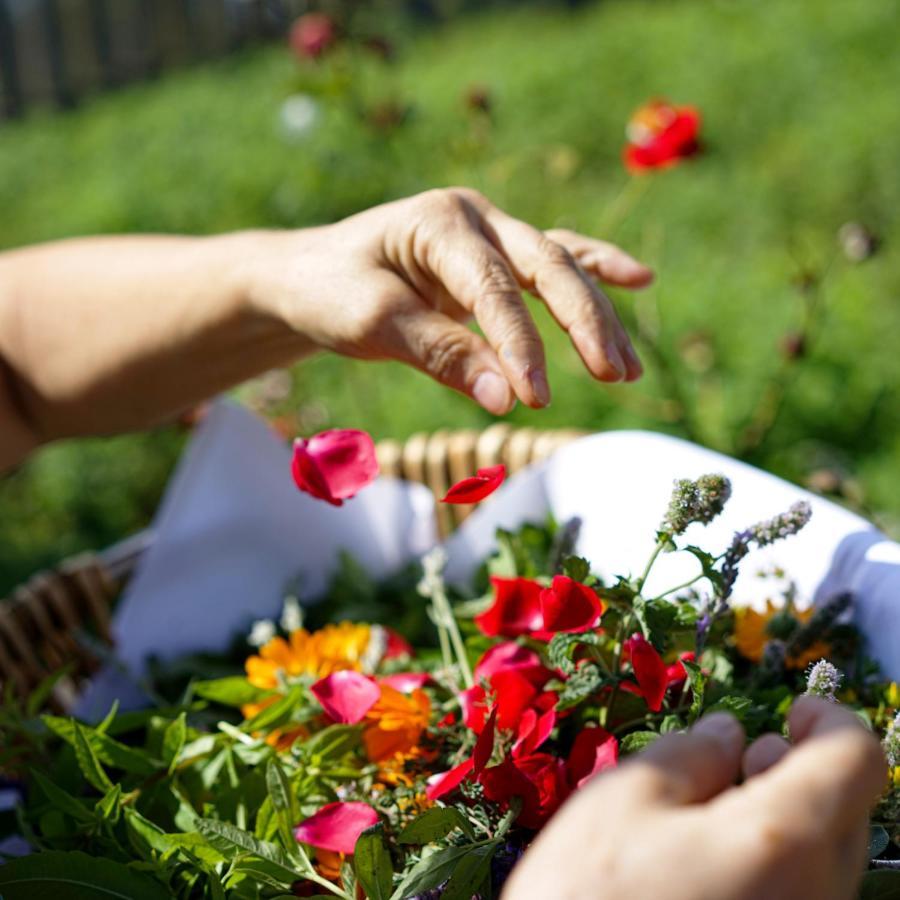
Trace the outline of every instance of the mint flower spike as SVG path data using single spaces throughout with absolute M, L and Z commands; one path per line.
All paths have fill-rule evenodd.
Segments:
M 772 518 L 756 524 L 749 530 L 751 538 L 759 548 L 765 546 L 797 533 L 810 521 L 812 509 L 808 501 L 798 501 L 791 506 L 788 511 Z
M 674 487 L 666 514 L 658 531 L 671 536 L 681 535 L 694 521 L 707 524 L 720 514 L 731 495 L 731 482 L 722 474 L 705 474 L 695 481 L 688 479 L 677 479 L 674 483 Z
M 821 659 L 811 666 L 807 674 L 807 683 L 806 696 L 816 696 L 837 703 L 835 694 L 840 686 L 843 677 L 841 672 L 831 663 L 825 659 Z
M 882 746 L 889 766 L 892 768 L 900 766 L 900 712 L 898 712 L 893 720 L 889 723 L 882 742 Z

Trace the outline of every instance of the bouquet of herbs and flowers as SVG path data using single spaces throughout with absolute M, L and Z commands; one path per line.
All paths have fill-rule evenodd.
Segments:
M 573 554 L 579 523 L 550 523 L 497 532 L 497 546 L 467 597 L 445 585 L 440 548 L 387 584 L 376 585 L 348 558 L 323 603 L 305 611 L 289 597 L 280 623 L 256 622 L 242 672 L 189 683 L 177 702 L 138 712 L 111 711 L 97 726 L 53 715 L 35 718 L 49 684 L 22 709 L 6 700 L 0 767 L 25 787 L 14 827 L 39 853 L 0 865 L 0 893 L 8 900 L 34 896 L 32 888 L 58 885 L 57 897 L 95 896 L 68 892 L 74 884 L 102 889 L 109 896 L 136 898 L 259 898 L 316 897 L 468 900 L 498 896 L 506 877 L 539 830 L 579 786 L 667 733 L 684 729 L 710 710 L 728 710 L 741 720 L 750 740 L 764 731 L 782 732 L 793 698 L 808 692 L 850 705 L 881 737 L 895 777 L 873 816 L 870 846 L 873 870 L 900 866 L 900 688 L 881 679 L 847 613 L 854 598 L 840 594 L 815 610 L 798 608 L 785 578 L 764 610 L 732 604 L 738 567 L 750 550 L 791 536 L 806 524 L 811 511 L 805 502 L 741 532 L 716 553 L 685 543 L 684 534 L 691 523 L 707 523 L 721 512 L 731 493 L 728 479 L 713 475 L 677 482 L 643 572 L 606 582 L 592 573 L 590 562 Z M 701 565 L 697 578 L 651 597 L 645 590 L 648 574 L 661 553 L 691 553 Z M 503 479 L 492 469 L 459 488 L 455 497 L 477 501 Z

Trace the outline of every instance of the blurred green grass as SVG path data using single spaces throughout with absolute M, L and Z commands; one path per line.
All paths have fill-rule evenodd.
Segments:
M 508 420 L 538 427 L 655 428 L 686 435 L 800 482 L 824 466 L 853 476 L 853 499 L 889 530 L 900 524 L 900 361 L 896 348 L 900 325 L 899 207 L 900 69 L 900 3 L 895 0 L 727 0 L 608 0 L 571 9 L 534 6 L 470 15 L 435 29 L 404 34 L 396 63 L 385 65 L 370 55 L 340 55 L 321 74 L 306 71 L 281 47 L 262 49 L 96 99 L 71 115 L 39 115 L 0 130 L 0 247 L 97 232 L 155 231 L 201 233 L 258 226 L 296 227 L 333 220 L 376 203 L 439 185 L 470 184 L 516 215 L 543 227 L 566 226 L 613 239 L 658 268 L 658 285 L 637 299 L 616 294 L 624 319 L 655 339 L 643 348 L 648 374 L 639 386 L 600 386 L 589 379 L 543 310 L 532 304 L 547 342 L 554 403 L 542 413 L 517 408 Z M 151 515 L 183 437 L 166 432 L 48 448 L 0 485 L 0 593 L 38 567 L 83 547 L 99 547 L 143 525 Z M 400 439 L 419 429 L 487 425 L 491 417 L 412 371 L 321 356 L 295 367 L 291 397 L 274 411 L 298 410 L 309 428 L 353 426 Z M 678 168 L 632 182 L 619 163 L 624 125 L 633 108 L 654 95 L 698 105 L 704 115 L 704 155 Z M 783 370 L 786 388 L 773 424 L 758 447 L 742 438 L 773 374 L 782 371 L 781 339 L 804 322 L 802 280 L 818 282 L 815 328 L 804 359 Z M 322 113 L 312 132 L 292 142 L 280 134 L 279 110 L 285 97 L 298 90 L 317 90 Z M 880 252 L 860 265 L 840 253 L 836 232 L 847 221 L 863 221 L 881 240 Z M 386 104 L 410 108 L 405 122 L 393 129 L 373 128 L 356 110 Z M 466 91 L 481 84 L 491 99 L 490 118 L 466 108 Z M 673 371 L 685 415 L 672 402 Z

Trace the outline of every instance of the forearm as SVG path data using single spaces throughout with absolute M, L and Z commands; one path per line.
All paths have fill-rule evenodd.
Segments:
M 152 236 L 77 239 L 0 254 L 0 363 L 5 369 L 4 385 L 0 387 L 0 412 L 9 409 L 16 419 L 5 431 L 0 467 L 15 462 L 10 444 L 25 452 L 29 441 L 42 442 L 65 436 L 129 430 L 151 425 L 186 407 L 266 369 L 286 363 L 311 350 L 313 346 L 255 300 L 253 282 L 266 262 L 269 233 L 245 232 L 210 238 Z M 6 433 L 22 436 L 7 441 Z

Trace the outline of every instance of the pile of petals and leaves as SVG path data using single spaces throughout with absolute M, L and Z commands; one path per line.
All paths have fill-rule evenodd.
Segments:
M 304 611 L 290 598 L 280 623 L 256 622 L 242 671 L 188 683 L 178 700 L 141 712 L 110 711 L 96 726 L 38 712 L 53 689 L 50 681 L 24 707 L 8 698 L 3 710 L 0 768 L 24 800 L 2 823 L 42 852 L 0 865 L 0 894 L 7 898 L 30 896 L 31 884 L 82 881 L 123 897 L 154 898 L 368 897 L 461 899 L 498 897 L 504 879 L 535 835 L 574 790 L 667 733 L 687 728 L 707 711 L 728 710 L 741 720 L 750 739 L 765 731 L 785 732 L 785 717 L 795 697 L 808 691 L 849 705 L 881 736 L 894 777 L 871 821 L 871 877 L 900 879 L 900 688 L 881 679 L 852 624 L 852 596 L 840 595 L 814 610 L 798 608 L 786 579 L 765 609 L 743 608 L 732 595 L 739 565 L 749 551 L 795 534 L 811 515 L 806 503 L 740 532 L 717 554 L 686 543 L 686 529 L 719 515 L 731 492 L 725 477 L 677 481 L 645 571 L 607 582 L 593 574 L 588 561 L 573 555 L 579 523 L 531 525 L 498 534 L 498 545 L 468 597 L 447 588 L 440 549 L 384 588 L 347 559 L 324 602 Z M 693 554 L 699 565 L 696 579 L 651 597 L 643 588 L 656 558 L 672 551 Z M 336 497 L 319 479 L 316 490 Z

